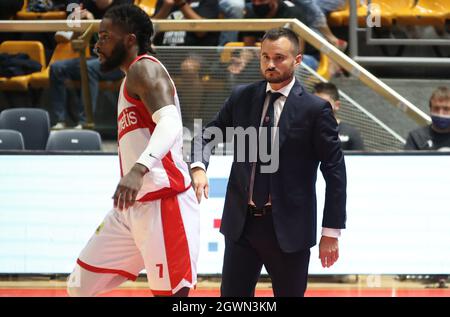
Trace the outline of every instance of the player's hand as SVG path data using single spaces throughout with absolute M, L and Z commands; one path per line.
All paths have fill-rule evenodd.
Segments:
M 197 199 L 199 203 L 201 202 L 202 194 L 204 194 L 205 198 L 208 198 L 209 192 L 209 190 L 208 179 L 206 175 L 206 171 L 199 167 L 196 167 L 191 170 L 192 179 L 192 183 Z
M 324 267 L 330 267 L 338 260 L 339 256 L 339 252 L 338 239 L 332 237 L 322 236 L 319 245 L 319 257 L 321 260 L 323 268 Z
M 136 200 L 137 195 L 143 184 L 143 177 L 147 171 L 148 171 L 146 167 L 140 164 L 135 164 L 128 174 L 122 177 L 119 183 L 113 196 L 114 204 L 114 208 L 115 208 L 121 211 L 126 210 L 134 204 Z

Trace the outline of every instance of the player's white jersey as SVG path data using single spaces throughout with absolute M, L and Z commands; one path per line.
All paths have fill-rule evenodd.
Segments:
M 128 94 L 126 87 L 126 76 L 121 85 L 118 103 L 118 134 L 119 156 L 121 172 L 121 176 L 127 174 L 133 166 L 147 146 L 149 141 L 156 126 L 152 119 L 152 115 L 147 109 L 142 101 L 135 99 Z M 179 133 L 172 147 L 165 157 L 154 166 L 144 177 L 143 185 L 137 196 L 137 201 L 149 201 L 166 197 L 172 196 L 185 191 L 190 187 L 191 180 L 187 164 L 183 160 L 182 148 L 183 144 L 182 132 Z M 170 76 L 162 63 L 154 57 L 146 54 L 137 57 L 130 66 L 139 60 L 145 58 L 161 65 L 164 69 L 169 77 Z M 171 78 L 174 89 L 174 96 L 175 104 L 181 117 L 179 101 L 175 86 Z

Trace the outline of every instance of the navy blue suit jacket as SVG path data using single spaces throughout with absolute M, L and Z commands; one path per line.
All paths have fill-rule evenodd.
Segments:
M 326 194 L 322 226 L 330 228 L 345 228 L 346 214 L 346 169 L 338 135 L 337 123 L 333 115 L 331 106 L 328 102 L 305 91 L 297 80 L 286 101 L 278 123 L 279 130 L 279 169 L 271 175 L 271 196 L 274 228 L 280 246 L 284 252 L 295 252 L 315 246 L 317 232 L 316 181 L 319 164 L 326 183 Z M 226 127 L 259 127 L 266 93 L 266 80 L 236 87 L 215 118 L 205 127 L 218 127 L 225 135 Z M 237 241 L 243 232 L 247 211 L 252 164 L 248 160 L 244 162 L 236 162 L 236 146 L 234 160 L 229 178 L 220 230 L 228 238 Z M 197 149 L 200 141 L 204 145 L 212 140 L 201 136 L 195 139 Z M 202 154 L 193 152 L 194 163 Z M 202 157 L 203 163 L 207 166 L 209 157 Z

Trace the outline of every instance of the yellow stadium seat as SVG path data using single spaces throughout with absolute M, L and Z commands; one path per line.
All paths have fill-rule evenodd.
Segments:
M 327 19 L 329 26 L 342 26 L 343 24 L 343 18 L 344 16 L 349 14 L 349 4 L 347 0 L 345 7 L 341 10 L 335 11 L 330 13 Z
M 21 10 L 17 12 L 16 17 L 17 19 L 26 20 L 32 20 L 43 19 L 52 20 L 65 19 L 66 17 L 66 12 L 64 11 L 60 11 L 38 12 L 31 12 L 27 11 L 28 4 L 28 0 L 24 0 L 24 5 Z
M 233 51 L 238 47 L 244 47 L 244 42 L 229 42 L 224 45 L 224 48 L 221 54 L 220 59 L 222 63 L 226 63 L 230 62 L 232 54 Z M 262 43 L 258 42 L 254 44 L 256 47 L 260 47 Z
M 30 86 L 33 88 L 49 88 L 49 73 L 50 67 L 54 62 L 68 59 L 79 58 L 79 53 L 73 50 L 70 42 L 65 43 L 58 43 L 54 51 L 51 59 L 49 63 L 48 67 L 39 72 L 32 74 L 30 80 Z M 107 90 L 116 91 L 120 86 L 122 79 L 114 81 L 99 81 L 99 90 Z M 81 84 L 80 81 L 72 80 L 66 83 L 68 87 L 76 88 L 80 88 Z M 91 57 L 89 47 L 86 47 L 86 56 L 87 58 Z
M 330 65 L 330 61 L 327 55 L 326 55 L 322 53 L 320 55 L 320 59 L 318 67 L 316 71 L 318 74 L 327 80 L 329 80 L 331 77 Z
M 380 18 L 381 26 L 390 26 L 392 25 L 397 13 L 403 13 L 410 14 L 415 1 L 416 0 L 372 0 L 371 3 L 374 6 L 371 8 L 379 8 L 380 12 Z M 328 18 L 329 26 L 344 26 L 348 25 L 349 21 L 350 12 L 348 0 L 345 9 L 331 13 Z M 357 12 L 358 26 L 362 27 L 366 26 L 367 10 L 367 1 L 363 1 L 365 4 L 361 4 L 360 0 L 352 0 L 357 2 Z
M 341 10 L 332 12 L 327 18 L 329 26 L 344 26 L 348 25 L 349 22 L 350 10 L 349 0 L 347 0 L 346 3 L 345 7 Z M 359 22 L 360 18 L 365 18 L 367 10 L 367 7 L 361 5 L 359 0 L 357 2 L 357 12 L 358 20 Z
M 446 14 L 446 20 L 450 20 L 450 0 L 442 0 L 442 4 L 444 7 Z
M 45 57 L 44 48 L 41 42 L 35 41 L 6 41 L 0 44 L 0 53 L 16 54 L 21 53 L 26 53 L 32 59 L 38 62 L 42 65 L 42 69 L 46 69 L 46 61 Z M 0 77 L 0 90 L 4 90 L 27 91 L 28 89 L 29 82 L 33 74 L 28 75 L 16 76 L 10 78 Z
M 157 1 L 158 0 L 135 0 L 134 4 L 138 6 L 150 16 L 154 16 L 153 15 L 155 12 Z
M 333 12 L 328 16 L 328 23 L 331 27 L 342 26 L 346 26 L 349 24 L 350 14 L 350 10 L 349 5 L 347 0 L 346 8 L 342 10 Z M 366 27 L 367 9 L 367 4 L 362 5 L 358 0 L 357 2 L 357 19 L 359 27 Z M 390 14 L 386 15 L 381 15 L 381 26 L 388 26 L 392 24 L 392 18 Z
M 41 72 L 35 73 L 32 74 L 30 80 L 30 86 L 33 88 L 47 88 L 49 85 L 49 71 L 50 65 L 57 61 L 61 60 L 77 58 L 79 57 L 79 53 L 73 50 L 70 42 L 65 43 L 58 43 L 54 51 L 51 59 L 49 63 L 48 67 L 44 68 Z M 89 47 L 86 47 L 86 56 L 88 57 L 90 56 Z
M 444 4 L 442 0 L 418 0 L 417 4 L 412 8 L 408 11 L 404 11 L 397 13 L 396 21 L 400 24 L 417 25 L 432 25 L 443 28 L 448 13 Z
M 414 4 L 415 0 L 397 0 L 393 1 L 389 0 L 371 0 L 373 5 L 379 8 L 380 12 L 380 18 L 382 26 L 389 26 L 393 24 L 396 17 L 399 12 L 409 12 Z
M 232 54 L 236 47 L 244 47 L 244 43 L 242 42 L 229 42 L 227 43 L 226 43 L 222 52 L 220 56 L 220 59 L 222 63 L 226 63 L 230 62 Z
M 381 9 L 384 10 L 382 9 L 388 10 L 393 13 L 396 13 L 404 11 L 409 12 L 410 10 L 414 5 L 416 0 L 394 0 L 396 1 L 388 0 L 372 0 L 371 2 L 374 4 L 380 5 Z

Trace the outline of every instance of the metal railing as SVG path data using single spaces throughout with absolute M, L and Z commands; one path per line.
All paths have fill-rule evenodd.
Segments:
M 280 27 L 284 26 L 289 27 L 294 31 L 304 40 L 330 58 L 337 64 L 346 70 L 370 88 L 382 96 L 393 105 L 397 107 L 414 120 L 421 125 L 429 124 L 431 120 L 429 116 L 369 72 L 356 62 L 328 42 L 301 22 L 296 19 L 265 19 L 261 20 L 257 19 L 211 19 L 207 20 L 182 20 L 178 21 L 160 20 L 153 20 L 156 31 L 226 31 L 230 30 L 239 31 L 265 31 L 271 28 Z M 68 21 L 59 21 L 48 20 L 44 21 L 0 21 L 0 32 L 38 32 L 68 30 L 83 32 L 92 24 L 92 31 L 98 30 L 100 20 L 92 20 L 70 21 L 72 26 L 68 25 Z M 83 88 L 88 84 L 83 82 Z
M 358 129 L 364 142 L 365 151 L 395 151 L 402 150 L 406 142 L 405 139 L 367 110 L 343 91 L 339 88 L 340 102 L 340 108 L 336 116 L 344 122 L 349 123 L 353 126 Z M 318 82 L 324 82 L 328 81 L 306 65 L 302 65 L 302 67 L 297 68 L 296 75 L 311 93 L 314 89 L 314 84 Z

